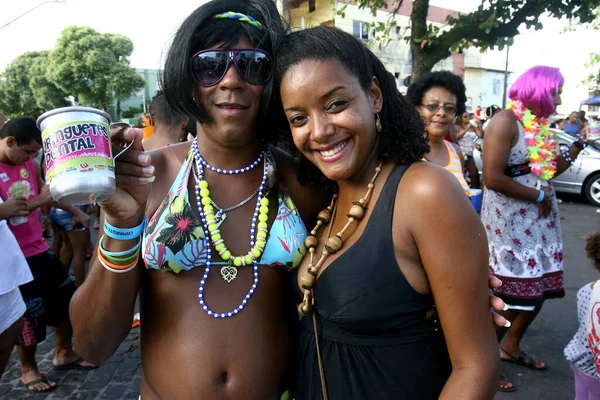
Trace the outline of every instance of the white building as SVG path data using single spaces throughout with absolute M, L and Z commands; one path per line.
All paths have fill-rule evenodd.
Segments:
M 385 48 L 380 48 L 377 42 L 368 38 L 367 22 L 386 22 L 394 6 L 392 5 L 386 10 L 379 10 L 374 18 L 368 9 L 360 9 L 354 4 L 342 1 L 318 0 L 291 0 L 293 29 L 301 29 L 319 25 L 335 26 L 363 40 L 382 61 L 388 70 L 396 76 L 399 88 L 402 93 L 406 93 L 406 88 L 403 84 L 405 78 L 412 74 L 412 62 L 409 44 L 402 39 L 392 40 Z M 472 48 L 441 61 L 435 66 L 433 70 L 449 70 L 463 78 L 467 91 L 467 108 L 472 111 L 478 106 L 484 107 L 494 104 L 502 107 L 505 79 L 504 74 L 506 51 L 488 51 L 482 54 L 478 49 Z M 444 29 L 448 15 L 458 16 L 458 12 L 430 5 L 428 13 L 428 21 Z M 396 17 L 397 26 L 405 27 L 410 25 L 410 14 L 412 10 L 412 1 L 405 0 Z M 341 9 L 345 7 L 345 16 L 336 15 L 336 11 Z M 509 72 L 507 77 L 508 87 L 513 82 Z M 400 36 L 405 36 L 401 31 Z

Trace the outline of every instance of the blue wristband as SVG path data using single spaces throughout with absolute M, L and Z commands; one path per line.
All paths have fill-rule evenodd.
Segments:
M 141 236 L 148 222 L 147 217 L 144 218 L 141 224 L 133 228 L 129 228 L 125 229 L 115 227 L 108 223 L 105 218 L 104 229 L 104 233 L 109 237 L 116 240 L 129 240 L 137 238 Z
M 536 201 L 534 202 L 538 203 L 542 202 L 545 196 L 545 194 L 543 190 L 540 190 L 540 194 Z

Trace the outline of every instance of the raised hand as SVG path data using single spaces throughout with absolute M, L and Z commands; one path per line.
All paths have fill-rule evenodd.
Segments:
M 155 178 L 150 155 L 144 152 L 142 144 L 143 133 L 141 129 L 126 127 L 120 127 L 111 130 L 110 135 L 114 155 L 118 155 L 129 143 L 133 142 L 131 146 L 115 159 L 116 191 L 109 199 L 100 203 L 106 217 L 121 224 L 126 224 L 130 222 L 137 225 L 142 218 L 150 191 L 151 185 Z
M 0 205 L 0 220 L 20 216 L 28 216 L 30 212 L 27 201 L 24 197 L 17 197 L 13 198 L 10 198 L 1 204 Z

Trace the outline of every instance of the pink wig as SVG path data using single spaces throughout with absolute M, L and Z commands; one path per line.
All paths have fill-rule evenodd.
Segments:
M 511 87 L 508 94 L 509 98 L 513 100 L 519 100 L 539 118 L 546 118 L 555 113 L 556 109 L 553 98 L 553 95 L 557 93 L 564 82 L 564 79 L 558 68 L 543 66 L 536 66 L 529 69 L 518 78 Z

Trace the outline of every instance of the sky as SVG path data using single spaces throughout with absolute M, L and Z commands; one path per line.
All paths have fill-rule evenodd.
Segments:
M 134 52 L 130 58 L 132 67 L 159 69 L 171 39 L 183 20 L 204 1 L 194 0 L 171 0 L 157 5 L 153 2 L 138 0 L 1 0 L 0 11 L 0 27 L 24 13 L 39 5 L 36 9 L 0 30 L 0 72 L 15 58 L 27 51 L 51 50 L 64 27 L 72 25 L 88 26 L 100 32 L 122 34 L 130 38 L 134 45 Z M 533 65 L 547 65 L 559 67 L 566 80 L 563 92 L 563 105 L 559 107 L 559 112 L 567 113 L 579 107 L 579 102 L 587 97 L 587 89 L 579 84 L 591 71 L 584 66 L 591 52 L 600 52 L 600 32 L 584 31 L 561 33 L 567 21 L 544 18 L 544 30 L 533 32 L 525 31 L 515 38 L 515 43 L 510 49 L 509 70 L 518 75 Z M 429 4 L 465 12 L 473 11 L 482 0 L 431 0 Z M 501 62 L 495 69 L 505 69 Z

